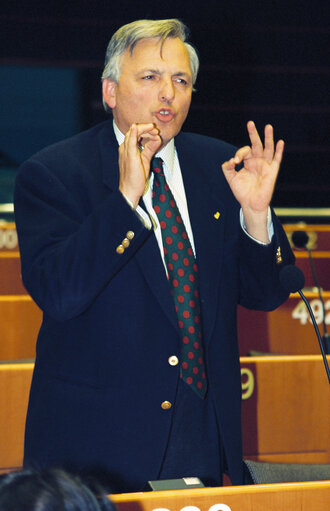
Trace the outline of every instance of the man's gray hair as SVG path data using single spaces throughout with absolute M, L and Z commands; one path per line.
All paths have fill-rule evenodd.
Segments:
M 186 42 L 188 35 L 188 29 L 179 19 L 168 19 L 166 20 L 138 20 L 125 25 L 118 29 L 112 37 L 109 43 L 106 51 L 105 64 L 102 76 L 102 80 L 109 79 L 118 84 L 121 70 L 121 64 L 122 56 L 128 48 L 132 56 L 135 45 L 142 39 L 149 38 L 159 38 L 161 41 L 161 48 L 167 38 L 179 38 L 184 44 L 187 50 L 189 58 L 193 84 L 196 82 L 199 66 L 199 59 L 196 50 L 190 43 Z M 106 111 L 110 110 L 103 100 Z

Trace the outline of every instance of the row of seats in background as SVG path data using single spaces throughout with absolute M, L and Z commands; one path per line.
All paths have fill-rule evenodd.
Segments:
M 298 294 L 292 294 L 285 304 L 276 311 L 269 313 L 249 311 L 239 308 L 238 320 L 242 378 L 243 418 L 243 447 L 245 459 L 283 463 L 330 463 L 330 427 L 329 386 L 313 328 Z M 0 472 L 18 468 L 22 465 L 24 425 L 29 389 L 34 363 L 36 335 L 43 315 L 28 295 L 20 279 L 20 262 L 15 224 L 11 222 L 3 222 L 0 226 L 0 429 Z M 308 235 L 316 269 L 323 292 L 323 297 L 329 320 L 330 312 L 330 275 L 328 269 L 330 253 L 330 225 L 312 225 L 302 228 Z M 306 279 L 305 291 L 321 327 L 322 309 L 318 292 L 314 287 L 314 280 L 306 250 L 295 250 L 298 265 L 304 272 Z M 289 238 L 302 226 L 287 224 L 285 228 Z

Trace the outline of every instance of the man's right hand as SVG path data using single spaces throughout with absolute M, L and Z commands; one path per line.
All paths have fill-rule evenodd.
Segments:
M 126 134 L 124 141 L 119 147 L 119 166 L 120 174 L 119 189 L 124 196 L 130 201 L 135 209 L 145 189 L 146 182 L 149 176 L 151 159 L 161 146 L 162 142 L 158 129 L 153 123 L 147 124 L 132 124 Z

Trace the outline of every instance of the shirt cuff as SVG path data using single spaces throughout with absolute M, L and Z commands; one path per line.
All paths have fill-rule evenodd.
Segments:
M 262 241 L 258 240 L 249 234 L 246 228 L 246 226 L 243 212 L 241 207 L 240 212 L 240 223 L 243 230 L 246 234 L 248 236 L 253 240 L 258 243 L 258 244 L 267 246 L 269 243 L 266 243 Z M 269 239 L 271 243 L 271 241 L 274 234 L 274 229 L 273 224 L 270 207 L 268 207 L 267 222 L 267 227 Z
M 124 198 L 133 211 L 136 213 L 140 220 L 147 229 L 151 230 L 152 228 L 152 223 L 150 218 L 148 214 L 142 207 L 138 205 L 136 209 L 134 209 L 133 204 L 124 194 L 122 194 Z

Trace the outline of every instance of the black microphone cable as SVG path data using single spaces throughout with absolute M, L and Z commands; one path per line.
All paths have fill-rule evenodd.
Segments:
M 330 352 L 330 335 L 327 330 L 326 319 L 325 306 L 323 298 L 320 284 L 318 278 L 315 267 L 314 262 L 310 248 L 308 246 L 309 238 L 308 234 L 304 231 L 294 231 L 291 238 L 293 243 L 296 248 L 301 249 L 305 249 L 308 254 L 313 277 L 316 289 L 317 288 L 322 310 L 322 315 L 323 335 L 322 339 L 323 345 L 328 355 Z
M 303 273 L 297 266 L 291 265 L 287 265 L 282 268 L 279 274 L 280 283 L 285 290 L 289 293 L 293 293 L 298 292 L 305 304 L 312 320 L 319 344 L 324 364 L 328 379 L 330 385 L 330 372 L 326 356 L 324 349 L 322 340 L 312 309 L 308 301 L 301 290 L 304 286 L 305 282 L 305 278 Z

